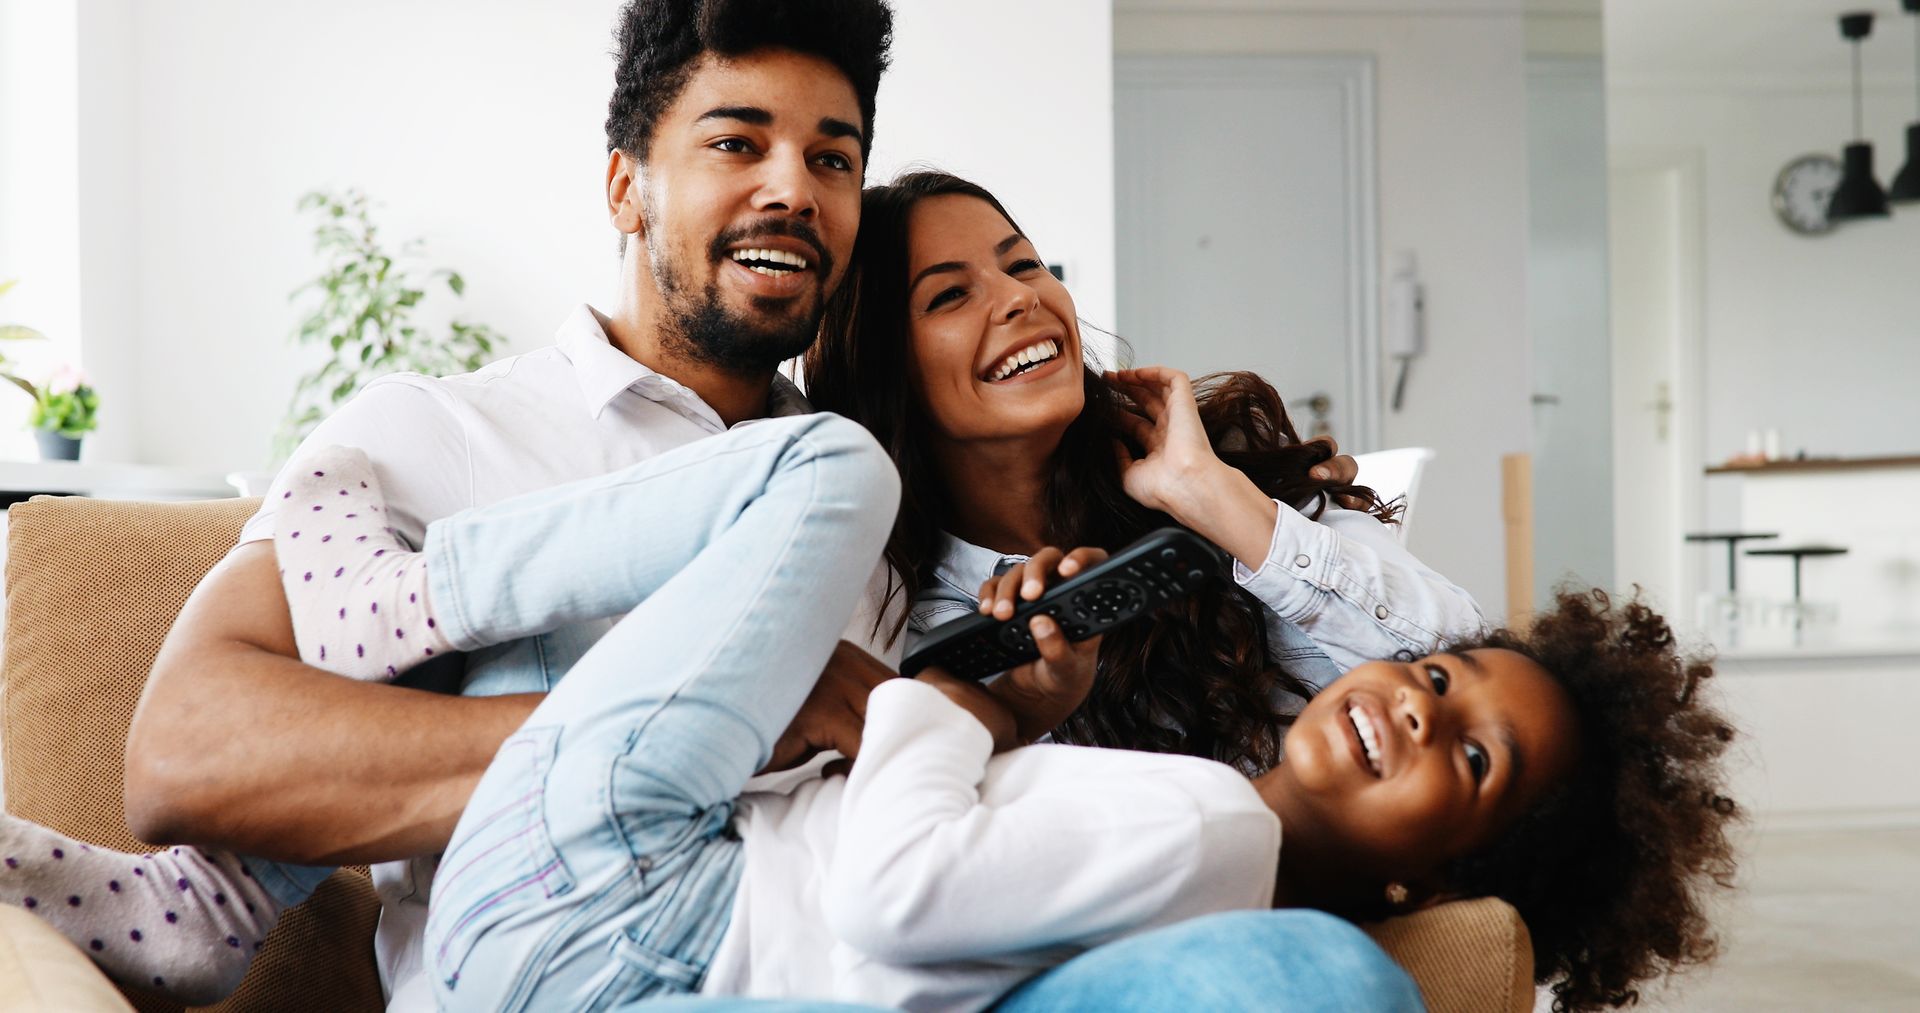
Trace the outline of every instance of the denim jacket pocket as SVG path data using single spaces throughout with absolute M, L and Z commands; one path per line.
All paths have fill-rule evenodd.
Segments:
M 561 731 L 560 727 L 524 728 L 504 742 L 460 821 L 435 878 L 427 927 L 428 954 L 444 986 L 452 990 L 493 926 L 572 890 L 575 882 L 552 841 L 545 815 L 545 792 Z M 503 951 L 480 957 L 489 977 L 527 954 L 512 951 L 525 939 L 501 939 Z

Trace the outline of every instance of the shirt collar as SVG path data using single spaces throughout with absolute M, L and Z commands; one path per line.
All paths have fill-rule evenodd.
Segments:
M 975 595 L 988 579 L 1003 572 L 1009 565 L 1026 561 L 1026 556 L 1015 554 L 1008 555 L 970 543 L 949 533 L 941 532 L 939 556 L 934 572 L 936 578 L 969 596 Z
M 614 400 L 628 391 L 699 419 L 717 432 L 725 428 L 717 413 L 691 389 L 635 360 L 612 345 L 597 311 L 582 303 L 561 326 L 556 344 L 572 365 L 586 411 L 597 419 Z M 797 387 L 784 376 L 775 375 L 769 397 L 769 417 L 809 413 L 814 409 Z

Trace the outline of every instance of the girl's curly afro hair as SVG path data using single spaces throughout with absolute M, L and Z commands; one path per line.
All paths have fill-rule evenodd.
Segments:
M 1709 663 L 1681 655 L 1668 622 L 1637 598 L 1616 607 L 1603 591 L 1560 591 L 1556 610 L 1536 616 L 1525 632 L 1501 630 L 1453 649 L 1506 648 L 1533 658 L 1566 687 L 1581 725 L 1582 754 L 1573 775 L 1532 808 L 1496 844 L 1450 866 L 1447 886 L 1469 896 L 1499 896 L 1515 906 L 1531 931 L 1536 982 L 1551 983 L 1557 1012 L 1634 1004 L 1639 982 L 1712 959 L 1718 946 L 1704 905 L 1712 887 L 1731 887 L 1736 860 L 1726 832 L 1742 813 L 1724 793 L 1720 760 L 1735 732 L 1699 691 L 1713 671 Z

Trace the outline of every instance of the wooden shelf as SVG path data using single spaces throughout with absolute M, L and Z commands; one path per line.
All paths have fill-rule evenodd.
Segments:
M 1781 460 L 1755 464 L 1709 466 L 1705 470 L 1705 474 L 1746 474 L 1795 473 L 1903 468 L 1920 468 L 1920 455 L 1856 458 L 1814 458 L 1802 460 Z

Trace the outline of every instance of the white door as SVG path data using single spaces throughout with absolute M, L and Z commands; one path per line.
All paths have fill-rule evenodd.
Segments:
M 1682 358 L 1692 339 L 1692 263 L 1686 223 L 1692 211 L 1687 167 L 1674 161 L 1636 165 L 1625 159 L 1611 174 L 1610 195 L 1614 394 L 1613 427 L 1615 488 L 1616 570 L 1621 586 L 1639 584 L 1677 620 L 1693 615 L 1691 585 L 1683 569 L 1689 556 L 1703 556 L 1702 550 L 1684 551 L 1685 518 L 1691 514 L 1690 479 L 1682 473 L 1693 456 L 1684 451 L 1693 429 L 1683 408 L 1691 401 Z
M 1303 438 L 1323 428 L 1353 453 L 1375 448 L 1378 421 L 1372 137 L 1372 64 L 1365 57 L 1118 57 L 1115 84 L 1116 207 L 1119 336 L 1133 348 L 1133 363 L 1171 365 L 1194 374 L 1231 369 L 1256 371 L 1277 386 Z

